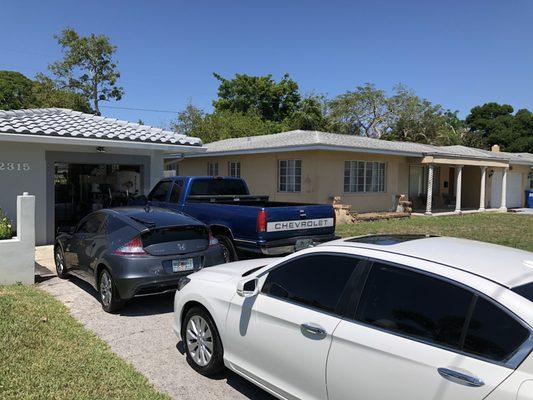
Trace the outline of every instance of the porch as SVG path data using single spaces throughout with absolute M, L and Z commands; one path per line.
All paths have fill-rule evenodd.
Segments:
M 509 165 L 504 161 L 440 158 L 429 156 L 423 158 L 419 163 L 411 164 L 409 168 L 409 197 L 413 203 L 413 215 L 445 215 L 471 213 L 490 211 L 507 211 L 507 184 Z

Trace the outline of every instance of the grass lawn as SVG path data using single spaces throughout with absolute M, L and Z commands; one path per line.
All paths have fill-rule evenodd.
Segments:
M 0 286 L 0 399 L 169 399 L 154 389 L 140 373 L 109 350 L 108 346 L 71 317 L 65 307 L 50 295 L 33 286 L 12 285 L 14 286 Z
M 413 217 L 405 219 L 400 219 L 370 222 L 362 222 L 351 224 L 342 224 L 337 226 L 336 234 L 344 237 L 371 234 L 380 234 L 384 233 L 393 234 L 412 234 L 417 233 L 459 237 L 483 241 L 523 249 L 533 252 L 533 215 L 519 215 L 511 213 L 482 213 L 456 216 L 428 217 Z

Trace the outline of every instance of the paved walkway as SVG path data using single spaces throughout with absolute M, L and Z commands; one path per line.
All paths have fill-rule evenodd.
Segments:
M 133 300 L 118 314 L 109 314 L 103 311 L 97 299 L 97 294 L 91 286 L 76 278 L 62 280 L 56 277 L 49 269 L 53 271 L 53 258 L 51 245 L 37 248 L 36 255 L 36 262 L 41 275 L 39 286 L 65 304 L 69 309 L 74 318 L 109 344 L 112 351 L 131 364 L 139 371 L 144 374 L 155 387 L 173 398 L 182 400 L 243 399 L 272 400 L 273 397 L 237 375 L 228 371 L 215 379 L 210 379 L 197 374 L 186 362 L 182 347 L 177 340 L 171 329 L 173 315 L 173 295 L 147 297 Z

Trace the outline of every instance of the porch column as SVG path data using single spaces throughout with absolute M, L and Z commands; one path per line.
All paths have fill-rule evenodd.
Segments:
M 426 210 L 425 214 L 428 215 L 432 215 L 432 197 L 433 179 L 434 165 L 429 163 L 428 168 L 428 182 L 427 193 Z
M 460 214 L 461 210 L 461 200 L 462 180 L 462 173 L 463 165 L 457 165 L 456 168 L 456 205 L 455 212 Z
M 480 194 L 480 201 L 479 210 L 480 212 L 485 211 L 485 195 L 486 177 L 486 173 L 487 167 L 482 165 L 481 169 L 481 173 Z
M 501 202 L 499 210 L 502 211 L 507 211 L 506 202 L 506 194 L 507 180 L 507 176 L 508 168 L 504 168 L 503 171 L 502 179 L 501 192 Z

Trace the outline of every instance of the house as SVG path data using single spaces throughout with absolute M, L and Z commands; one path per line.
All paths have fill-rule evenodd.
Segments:
M 71 226 L 89 212 L 104 207 L 124 204 L 131 195 L 144 194 L 163 176 L 163 157 L 169 154 L 180 155 L 204 151 L 201 140 L 152 127 L 63 109 L 35 109 L 31 110 L 0 111 L 0 207 L 13 222 L 16 215 L 16 195 L 28 192 L 36 196 L 36 244 L 52 243 L 58 228 Z
M 500 152 L 497 146 L 490 151 L 458 146 L 436 146 L 414 143 L 388 141 L 364 137 L 313 131 L 296 130 L 277 134 L 229 139 L 207 144 L 205 153 L 186 155 L 184 159 L 167 160 L 167 168 L 175 168 L 180 175 L 213 175 L 242 177 L 247 181 L 252 193 L 269 195 L 274 201 L 330 203 L 334 197 L 340 197 L 342 204 L 351 205 L 351 210 L 359 212 L 395 210 L 399 194 L 407 194 L 415 209 L 430 214 L 436 210 L 461 211 L 466 209 L 483 210 L 491 208 L 504 209 L 525 206 L 525 190 L 533 186 L 532 178 L 533 154 L 526 153 L 518 154 Z

